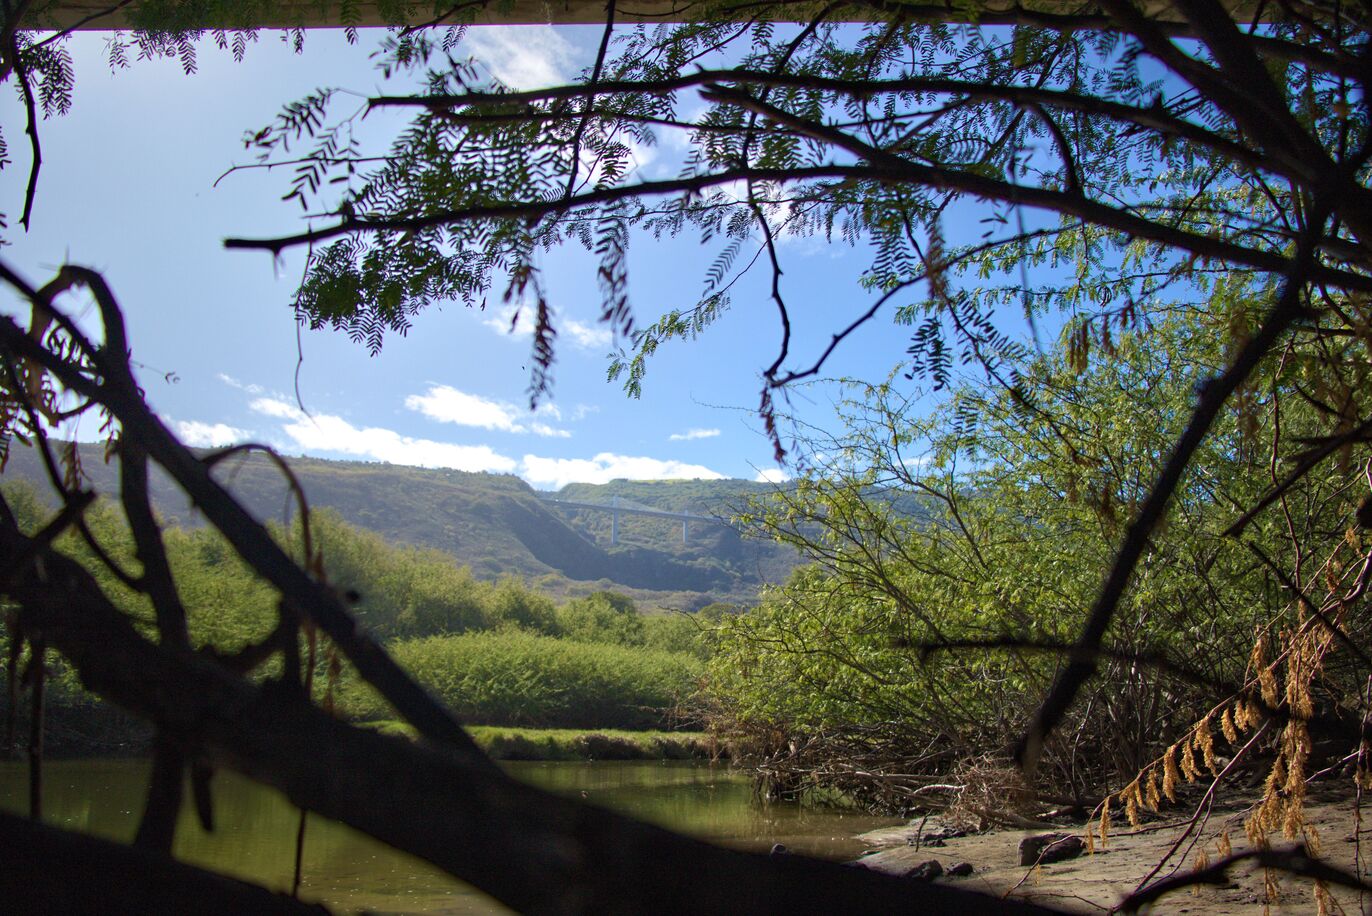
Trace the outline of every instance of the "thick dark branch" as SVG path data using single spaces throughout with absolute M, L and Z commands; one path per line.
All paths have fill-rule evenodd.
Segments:
M 570 168 L 564 196 L 570 198 L 575 193 L 580 162 L 581 147 L 585 131 L 588 125 L 595 102 L 595 88 L 601 76 L 614 27 L 616 0 L 606 0 L 606 21 L 597 53 L 587 87 L 589 91 L 585 99 L 584 113 L 576 128 L 573 136 Z
M 186 770 L 183 751 L 172 742 L 159 735 L 153 751 L 152 767 L 144 810 L 135 837 L 135 845 L 169 855 L 172 851 L 177 821 L 181 810 L 182 796 Z
M 978 25 L 1029 25 L 1065 34 L 1077 32 L 1110 32 L 1119 28 L 1116 19 L 1098 12 L 1067 13 L 1028 8 L 1016 3 L 997 9 L 978 9 L 975 20 Z M 1244 34 L 1244 38 L 1258 53 L 1283 61 L 1301 62 L 1314 69 L 1338 74 L 1355 79 L 1366 79 L 1368 67 L 1352 53 L 1341 49 L 1338 53 L 1322 51 L 1311 44 L 1260 34 Z M 904 3 L 899 0 L 859 0 L 859 4 L 890 16 L 900 15 L 911 22 L 948 23 L 952 10 L 946 4 Z M 1193 24 L 1178 18 L 1171 8 L 1154 8 L 1152 22 L 1159 33 L 1170 38 L 1197 38 Z
M 313 619 L 341 649 L 364 678 L 425 737 L 440 744 L 478 768 L 495 768 L 450 714 L 418 686 L 373 639 L 361 632 L 336 593 L 310 578 L 272 538 L 265 528 L 234 500 L 198 458 L 181 444 L 144 402 L 136 386 L 117 384 L 130 376 L 125 353 L 102 348 L 90 355 L 111 366 L 103 369 L 106 384 L 98 384 L 32 340 L 10 319 L 0 317 L 0 346 L 42 365 L 68 387 L 106 406 L 122 423 L 124 437 L 133 439 L 178 482 L 205 517 L 216 526 L 244 560 L 281 592 L 283 598 Z M 87 284 L 105 312 L 117 315 L 118 308 L 103 281 L 93 271 L 67 266 L 62 272 Z M 0 276 L 11 279 L 15 275 L 0 264 Z M 50 300 L 40 303 L 57 315 Z M 19 286 L 33 296 L 40 295 L 29 287 Z
M 1067 191 L 1079 195 L 1083 193 L 1080 175 L 1069 141 L 1059 124 L 1040 104 L 1034 103 L 1030 107 L 1048 129 L 1063 162 L 1064 186 Z
M 707 85 L 724 84 L 815 90 L 863 98 L 888 94 L 918 92 L 952 94 L 980 100 L 1039 105 L 1105 117 L 1192 142 L 1253 168 L 1278 170 L 1276 165 L 1260 152 L 1170 113 L 1159 107 L 1141 107 L 1078 93 L 1041 87 L 983 83 L 935 77 L 907 77 L 877 80 L 843 79 L 804 74 L 734 70 L 703 70 L 654 81 L 601 81 L 595 94 L 636 93 L 663 94 Z M 522 92 L 421 96 L 377 96 L 368 101 L 374 107 L 419 107 L 442 109 L 470 106 L 507 107 L 518 104 L 583 98 L 590 94 L 590 87 L 578 84 Z M 1310 178 L 1309 164 L 1289 160 L 1281 167 L 1284 174 L 1293 170 Z M 529 117 L 538 117 L 542 113 L 530 112 Z
M 31 161 L 22 214 L 20 222 L 27 231 L 31 226 L 31 218 L 42 161 L 42 152 L 38 132 L 38 120 L 33 90 L 17 39 L 12 32 L 9 37 L 7 53 L 10 57 L 14 73 L 18 81 L 26 115 L 26 133 L 30 140 Z
M 161 639 L 169 646 L 188 651 L 190 646 L 185 610 L 178 594 L 158 525 L 152 511 L 148 482 L 148 456 L 136 441 L 125 440 L 120 446 L 120 496 L 130 528 L 138 558 L 143 567 L 141 583 L 152 602 Z
M 891 185 L 919 185 L 1056 212 L 1204 257 L 1276 273 L 1289 273 L 1295 262 L 1274 252 L 1249 247 L 1169 226 L 1118 208 L 1056 190 L 1016 184 L 956 170 L 892 158 L 899 164 L 867 165 L 827 165 L 797 168 L 729 168 L 716 173 L 600 189 L 565 199 L 514 202 L 443 211 L 415 217 L 369 219 L 349 218 L 331 226 L 292 235 L 268 239 L 227 239 L 224 244 L 229 249 L 262 250 L 277 254 L 288 248 L 361 232 L 416 231 L 463 222 L 485 220 L 534 220 L 622 200 L 676 194 L 693 194 L 738 181 L 786 183 L 823 179 L 862 181 Z M 1372 292 L 1372 277 L 1314 264 L 1307 266 L 1308 279 L 1344 289 Z M 861 143 L 845 134 L 844 142 Z

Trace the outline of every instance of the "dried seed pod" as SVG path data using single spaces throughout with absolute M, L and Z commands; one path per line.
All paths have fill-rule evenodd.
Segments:
M 1238 745 L 1240 737 L 1231 708 L 1227 707 L 1223 710 L 1221 717 L 1221 731 L 1228 742 L 1232 745 Z
M 1173 745 L 1167 749 L 1163 756 L 1164 774 L 1162 789 L 1169 802 L 1176 803 L 1176 790 L 1180 777 L 1175 757 L 1177 746 Z

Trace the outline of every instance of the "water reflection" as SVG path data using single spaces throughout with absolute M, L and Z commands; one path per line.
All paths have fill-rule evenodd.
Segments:
M 896 821 L 849 812 L 805 810 L 790 804 L 757 805 L 745 777 L 722 767 L 678 762 L 510 763 L 509 772 L 530 783 L 708 840 L 739 848 L 765 850 L 779 841 L 794 851 L 834 858 L 849 858 L 862 850 L 852 836 Z M 502 912 L 497 904 L 425 863 L 383 845 L 347 827 L 312 816 L 308 825 L 302 894 L 342 911 L 477 913 Z M 204 832 L 188 805 L 177 833 L 176 854 L 180 859 L 278 889 L 290 889 L 297 812 L 282 795 L 227 772 L 214 777 L 215 831 Z M 45 769 L 45 818 L 48 823 L 124 842 L 132 840 L 140 813 L 149 765 L 137 760 L 49 762 Z M 20 763 L 0 763 L 0 809 L 23 813 L 27 803 L 26 768 Z

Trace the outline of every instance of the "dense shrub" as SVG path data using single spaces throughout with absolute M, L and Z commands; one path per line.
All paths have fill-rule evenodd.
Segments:
M 694 658 L 682 654 L 562 640 L 520 632 L 496 632 L 398 641 L 390 647 L 396 659 L 467 722 L 496 725 L 577 728 L 595 727 L 641 729 L 665 724 L 674 708 L 694 694 L 699 665 Z M 344 689 L 342 698 L 345 711 L 360 719 L 386 718 L 391 714 L 382 701 L 363 685 L 351 681 Z
M 569 601 L 558 610 L 557 616 L 563 634 L 570 638 L 585 642 L 596 642 L 627 646 L 641 646 L 645 644 L 644 620 L 639 614 L 633 600 L 617 592 L 602 591 Z

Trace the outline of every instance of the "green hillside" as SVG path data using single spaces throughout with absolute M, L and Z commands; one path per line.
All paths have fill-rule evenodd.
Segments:
M 290 463 L 312 506 L 333 508 L 348 522 L 376 532 L 389 541 L 446 551 L 486 580 L 515 575 L 554 595 L 571 596 L 611 587 L 631 594 L 644 609 L 660 607 L 691 609 L 716 601 L 751 604 L 762 583 L 782 581 L 796 564 L 795 552 L 773 543 L 746 541 L 725 524 L 693 522 L 683 545 L 679 522 L 622 515 L 618 544 L 610 544 L 611 515 L 591 510 L 565 511 L 548 502 L 516 476 L 295 457 Z M 643 506 L 721 516 L 745 494 L 764 491 L 767 487 L 742 481 L 616 482 L 602 486 L 574 485 L 553 496 L 601 503 L 615 495 Z M 217 476 L 262 520 L 283 520 L 292 506 L 285 480 L 274 464 L 258 454 L 227 459 L 217 469 Z M 166 521 L 190 527 L 201 523 L 178 490 L 165 476 L 153 475 L 154 500 Z M 84 470 L 98 493 L 117 495 L 117 478 L 97 445 L 81 447 Z M 16 442 L 3 476 L 28 479 L 47 488 L 36 453 Z

